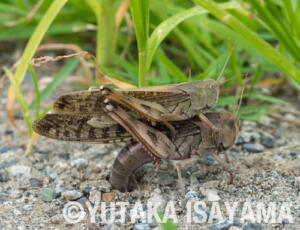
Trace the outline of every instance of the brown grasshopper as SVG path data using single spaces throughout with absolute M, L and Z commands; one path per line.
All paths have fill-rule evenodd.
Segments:
M 104 111 L 105 101 L 112 101 L 123 106 L 127 109 L 150 121 L 154 124 L 158 122 L 165 124 L 171 130 L 173 139 L 175 135 L 175 130 L 169 122 L 188 119 L 197 115 L 215 132 L 219 131 L 215 127 L 202 113 L 208 110 L 216 104 L 219 94 L 219 88 L 217 82 L 211 79 L 207 79 L 186 83 L 176 84 L 163 86 L 147 87 L 131 89 L 113 89 L 103 85 L 100 89 L 92 88 L 87 91 L 80 91 L 66 94 L 59 97 L 54 103 L 53 107 L 55 111 L 61 114 L 73 114 L 88 115 L 93 114 L 94 116 L 90 119 L 89 124 L 95 127 L 100 127 L 109 126 L 116 123 L 108 117 Z
M 141 121 L 132 116 L 117 105 L 108 104 L 105 108 L 108 115 L 114 117 L 116 114 L 122 117 L 120 124 L 112 125 L 108 127 L 95 127 L 90 125 L 88 121 L 93 117 L 89 115 L 46 114 L 42 119 L 34 121 L 33 129 L 41 135 L 60 140 L 75 141 L 85 141 L 102 143 L 123 142 L 129 141 L 133 136 L 134 140 L 128 146 L 122 149 L 114 163 L 110 181 L 113 187 L 122 191 L 127 191 L 130 175 L 140 166 L 149 161 L 154 159 L 158 166 L 161 159 L 167 159 L 182 160 L 177 163 L 177 168 L 179 180 L 182 190 L 183 184 L 181 174 L 181 168 L 187 164 L 195 161 L 201 155 L 205 152 L 210 152 L 213 156 L 230 175 L 232 180 L 232 174 L 226 164 L 217 156 L 216 152 L 221 151 L 231 146 L 234 142 L 238 132 L 238 122 L 234 115 L 228 112 L 224 111 L 220 113 L 209 113 L 205 114 L 209 121 L 215 124 L 219 131 L 217 139 L 217 148 L 212 137 L 212 130 L 207 128 L 206 124 L 197 117 L 192 118 L 188 120 L 171 122 L 176 131 L 176 139 L 172 142 L 170 138 L 171 134 L 169 129 L 159 123 L 155 128 L 145 121 Z M 141 141 L 140 136 L 144 136 L 142 143 L 135 143 Z M 129 126 L 130 132 L 125 131 Z M 130 127 L 133 123 L 135 128 Z M 123 125 L 125 121 L 128 125 Z
M 234 115 L 228 112 L 224 111 L 219 113 L 206 113 L 207 118 L 217 126 L 220 130 L 218 140 L 219 149 L 217 149 L 213 142 L 210 130 L 205 127 L 197 117 L 188 120 L 172 123 L 176 128 L 176 138 L 173 142 L 177 152 L 181 155 L 180 160 L 176 155 L 168 156 L 168 159 L 175 159 L 179 160 L 176 165 L 180 185 L 183 192 L 184 186 L 182 180 L 181 173 L 181 169 L 188 164 L 193 162 L 198 159 L 199 155 L 203 155 L 205 151 L 212 153 L 214 157 L 222 166 L 225 170 L 229 172 L 231 177 L 230 182 L 232 182 L 232 174 L 228 167 L 215 153 L 215 151 L 222 151 L 231 147 L 234 143 L 238 133 L 238 122 Z M 132 141 L 124 147 L 119 153 L 113 164 L 110 180 L 112 187 L 123 192 L 129 190 L 129 184 L 132 174 L 141 166 L 154 160 L 153 159 L 141 144 L 135 141 Z M 165 134 L 167 130 L 159 130 Z
M 205 151 L 209 151 L 210 153 L 218 162 L 230 175 L 230 184 L 233 180 L 233 176 L 226 163 L 221 160 L 216 153 L 224 150 L 224 146 L 231 146 L 236 138 L 238 131 L 238 121 L 233 114 L 228 112 L 218 113 L 207 113 L 207 119 L 215 125 L 218 131 L 218 136 L 215 137 L 213 131 L 207 125 L 207 123 L 197 117 L 198 119 L 191 119 L 190 122 L 199 127 L 201 131 L 201 135 L 194 135 L 195 138 L 201 138 L 201 143 L 196 143 L 191 135 L 190 141 L 177 139 L 171 141 L 164 133 L 136 119 L 125 111 L 118 105 L 114 105 L 110 102 L 106 105 L 105 109 L 108 115 L 117 122 L 131 134 L 135 141 L 142 145 L 145 150 L 154 160 L 156 164 L 156 173 L 158 172 L 161 159 L 181 160 L 177 165 L 177 169 L 180 183 L 182 188 L 183 188 L 181 173 L 181 168 L 185 165 L 192 163 L 198 159 L 197 155 L 201 154 Z M 192 148 L 193 144 L 195 144 L 196 148 Z M 226 155 L 226 159 L 228 163 L 228 158 Z M 180 143 L 175 143 L 178 140 Z

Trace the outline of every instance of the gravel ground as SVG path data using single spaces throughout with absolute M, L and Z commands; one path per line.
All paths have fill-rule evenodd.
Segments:
M 155 171 L 155 165 L 148 164 L 138 170 L 134 177 L 134 190 L 126 194 L 112 189 L 108 181 L 111 167 L 118 152 L 122 148 L 122 144 L 109 145 L 65 142 L 57 141 L 42 137 L 36 141 L 31 155 L 27 157 L 24 154 L 27 141 L 27 137 L 20 136 L 9 123 L 5 112 L 7 80 L 1 90 L 0 125 L 0 229 L 132 229 L 136 230 L 145 229 L 161 229 L 156 221 L 144 223 L 137 219 L 134 223 L 130 222 L 129 213 L 140 200 L 141 206 L 137 209 L 141 212 L 149 210 L 146 203 L 161 204 L 158 208 L 168 216 L 168 208 L 174 205 L 179 229 L 212 229 L 226 230 L 243 229 L 247 230 L 262 229 L 300 229 L 300 200 L 299 196 L 300 186 L 300 128 L 292 124 L 272 119 L 268 117 L 262 117 L 261 122 L 240 122 L 240 132 L 236 145 L 229 151 L 231 166 L 234 172 L 234 184 L 227 185 L 228 176 L 213 159 L 210 155 L 204 155 L 198 163 L 182 171 L 186 183 L 185 198 L 181 198 L 176 171 L 171 162 L 164 162 L 157 178 L 150 180 Z M 112 224 L 104 224 L 100 216 L 100 206 L 96 215 L 95 222 L 89 218 L 87 202 L 93 206 L 97 201 L 97 197 L 101 197 L 101 201 L 112 202 L 128 202 L 124 225 L 117 221 Z M 79 223 L 70 224 L 64 217 L 67 211 L 62 208 L 70 201 L 79 202 L 87 214 Z M 271 207 L 270 202 L 276 203 L 274 223 L 265 223 L 263 218 L 259 221 L 257 209 L 257 204 L 262 202 L 266 207 Z M 225 208 L 228 203 L 232 206 L 237 201 L 236 213 L 231 220 Z M 192 209 L 192 223 L 188 224 L 189 205 L 194 205 L 196 201 L 201 207 L 197 208 L 198 213 Z M 20 128 L 25 128 L 21 116 L 17 112 L 16 121 Z M 204 223 L 195 223 L 194 217 L 199 217 Z M 59 94 L 55 94 L 48 100 L 49 104 Z M 287 117 L 296 116 L 287 113 Z

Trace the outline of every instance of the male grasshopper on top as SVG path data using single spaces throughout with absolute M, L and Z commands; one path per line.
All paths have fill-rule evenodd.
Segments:
M 61 114 L 75 114 L 88 115 L 93 114 L 94 116 L 90 119 L 89 124 L 95 127 L 100 127 L 109 126 L 115 123 L 104 113 L 105 100 L 113 101 L 121 105 L 153 123 L 160 122 L 165 124 L 172 131 L 173 135 L 175 131 L 169 122 L 174 121 L 185 120 L 197 115 L 208 124 L 208 126 L 216 131 L 214 125 L 207 119 L 203 115 L 204 112 L 216 104 L 219 94 L 219 88 L 217 82 L 211 79 L 206 79 L 192 82 L 162 86 L 136 88 L 132 89 L 113 89 L 103 85 L 100 89 L 93 88 L 88 91 L 81 91 L 69 93 L 61 96 L 55 101 L 53 107 L 55 111 Z
M 114 102 L 121 105 L 142 117 L 150 121 L 154 124 L 160 122 L 166 125 L 171 130 L 173 140 L 175 137 L 175 131 L 169 121 L 178 121 L 188 119 L 198 115 L 201 120 L 213 131 L 213 137 L 217 142 L 216 138 L 218 129 L 202 114 L 215 105 L 218 99 L 219 91 L 218 81 L 222 75 L 233 51 L 234 46 L 230 52 L 221 71 L 216 81 L 212 79 L 201 80 L 185 83 L 161 86 L 124 89 L 115 90 L 107 86 L 103 86 L 99 89 L 94 88 L 88 91 L 82 91 L 66 94 L 59 97 L 55 102 L 53 106 L 54 110 L 62 114 L 95 114 L 89 121 L 89 125 L 96 127 L 107 127 L 116 123 L 106 115 L 103 110 L 105 100 Z

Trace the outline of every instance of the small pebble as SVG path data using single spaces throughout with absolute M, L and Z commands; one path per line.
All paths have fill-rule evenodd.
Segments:
M 243 131 L 240 133 L 240 137 L 241 135 L 246 143 L 253 141 L 258 141 L 260 138 L 260 134 L 257 132 L 253 131 L 247 132 Z
M 31 168 L 29 166 L 23 165 L 16 165 L 9 167 L 9 170 L 8 168 L 9 173 L 13 176 L 21 176 L 30 177 L 31 173 Z
M 291 156 L 294 157 L 298 155 L 300 155 L 300 150 L 291 150 L 290 153 Z
M 19 209 L 14 209 L 13 211 L 14 215 L 16 215 L 17 216 L 22 214 L 21 211 L 17 210 Z
M 5 130 L 4 134 L 6 135 L 10 135 L 13 134 L 13 130 Z
M 35 168 L 39 171 L 40 171 L 44 170 L 45 166 L 43 163 L 39 162 L 37 163 L 35 163 Z
M 234 221 L 235 222 L 230 222 L 226 220 L 226 221 L 214 224 L 209 227 L 209 230 L 227 230 L 232 228 L 230 227 L 236 227 L 234 228 L 232 229 L 239 229 L 241 228 L 237 228 L 242 226 L 240 222 Z
M 23 210 L 26 211 L 31 211 L 33 208 L 34 207 L 30 204 L 26 204 L 28 205 L 23 206 Z
M 276 154 L 272 156 L 273 159 L 278 160 L 283 160 L 283 159 L 280 155 Z
M 47 170 L 46 173 L 50 178 L 50 182 L 56 181 L 55 180 L 57 176 L 57 173 L 53 170 Z
M 218 194 L 218 191 L 215 189 L 208 189 L 207 188 L 206 193 L 207 200 L 212 202 L 215 201 L 219 201 L 221 199 Z
M 8 171 L 3 169 L 4 170 L 0 170 L 0 182 L 7 182 L 9 179 Z
M 206 153 L 204 159 L 206 165 L 208 166 L 213 165 L 215 161 L 211 154 L 210 153 Z
M 70 154 L 68 153 L 61 153 L 60 155 L 59 153 L 59 158 L 66 160 L 69 160 L 70 158 Z
M 190 182 L 192 184 L 196 184 L 194 185 L 199 184 L 199 182 L 197 178 L 198 177 L 192 176 L 191 175 Z
M 87 186 L 85 187 L 84 187 L 82 191 L 84 195 L 84 196 L 88 196 L 89 195 L 91 191 L 96 189 L 96 187 L 92 186 Z
M 22 197 L 23 196 L 23 192 L 19 190 L 14 190 L 10 192 L 9 197 L 14 199 L 18 199 Z
M 243 229 L 244 230 L 261 230 L 262 228 L 260 224 L 258 223 L 250 223 L 246 225 Z
M 96 151 L 91 152 L 91 154 L 95 157 L 107 154 L 108 152 L 108 150 L 106 149 L 99 149 Z
M 139 224 L 135 224 L 133 227 L 133 230 L 150 230 L 150 228 L 149 224 L 143 223 L 137 223 Z
M 63 215 L 62 214 L 58 214 L 56 215 L 55 215 L 50 218 L 50 222 L 53 224 L 60 224 L 63 220 Z
M 10 166 L 14 165 L 19 161 L 17 160 L 12 160 L 10 161 L 5 161 L 0 164 L 0 169 L 9 167 Z
M 225 230 L 229 229 L 229 227 L 233 224 L 227 221 L 223 222 L 214 224 L 209 227 L 209 230 Z
M 62 161 L 61 161 L 57 163 L 56 163 L 53 168 L 55 169 L 58 174 L 59 174 L 65 171 L 69 166 L 68 164 Z
M 9 147 L 8 146 L 4 146 L 0 148 L 0 153 L 4 153 L 8 151 L 9 149 Z
M 110 192 L 111 190 L 111 185 L 108 181 L 104 180 L 102 181 L 101 182 L 99 188 L 100 191 L 105 192 Z
M 300 190 L 300 176 L 298 177 L 296 177 L 295 180 L 295 185 L 298 190 Z
M 64 190 L 60 187 L 56 187 L 55 189 L 56 197 L 54 198 L 59 198 Z
M 234 150 L 230 150 L 229 153 L 232 157 L 237 157 L 240 153 L 239 152 Z
M 279 147 L 280 147 L 286 144 L 286 141 L 282 138 L 278 139 L 276 141 L 276 146 Z
M 242 228 L 236 226 L 232 226 L 228 229 L 231 230 L 242 230 Z
M 260 117 L 259 122 L 264 125 L 266 126 L 270 126 L 273 120 L 268 116 L 264 115 Z
M 55 200 L 56 194 L 54 190 L 49 188 L 43 188 L 41 198 L 44 201 L 49 202 L 53 200 L 54 198 Z
M 274 148 L 274 142 L 273 138 L 270 137 L 265 135 L 262 135 L 261 138 L 261 144 L 268 148 Z
M 73 201 L 78 199 L 84 195 L 80 192 L 75 190 L 70 190 L 72 191 L 68 191 L 62 192 L 61 196 L 62 194 L 62 198 L 63 196 L 66 200 L 70 201 Z
M 238 135 L 236 143 L 237 145 L 241 145 L 245 143 L 245 140 L 243 136 L 239 135 Z
M 29 180 L 30 186 L 35 187 L 42 187 L 43 186 L 43 182 L 40 180 L 36 178 L 30 178 Z
M 243 145 L 243 149 L 249 152 L 256 153 L 263 152 L 264 150 L 264 146 L 260 144 L 256 144 L 248 143 Z
M 185 199 L 188 200 L 192 199 L 193 198 L 198 198 L 199 197 L 199 193 L 195 191 L 190 191 L 185 194 Z
M 71 166 L 75 166 L 78 170 L 82 170 L 86 168 L 87 168 L 87 167 L 89 163 L 88 159 L 83 158 L 80 158 L 72 160 L 71 165 Z
M 107 193 L 103 193 L 102 197 L 105 202 L 111 202 L 114 196 L 115 195 L 111 192 Z

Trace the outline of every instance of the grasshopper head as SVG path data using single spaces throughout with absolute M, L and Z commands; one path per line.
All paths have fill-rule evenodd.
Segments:
M 218 151 L 222 151 L 227 149 L 231 147 L 234 143 L 238 134 L 238 120 L 235 116 L 235 115 L 227 111 L 224 111 L 220 112 L 213 112 L 204 114 L 206 115 L 206 116 L 216 127 L 219 130 L 217 138 L 217 143 L 219 147 Z M 212 145 L 212 143 L 209 144 Z M 206 135 L 208 134 L 203 134 Z
M 234 143 L 238 135 L 239 127 L 239 122 L 235 115 L 227 111 L 222 111 L 220 114 L 219 120 L 221 128 L 221 137 L 222 137 L 221 141 L 222 145 L 225 150 L 231 147 Z
M 206 80 L 191 82 L 193 83 L 191 87 L 192 88 L 191 93 L 190 92 L 193 107 L 195 111 L 200 112 L 198 111 L 209 109 L 215 106 L 219 96 L 219 87 L 216 81 L 212 79 L 206 79 Z

